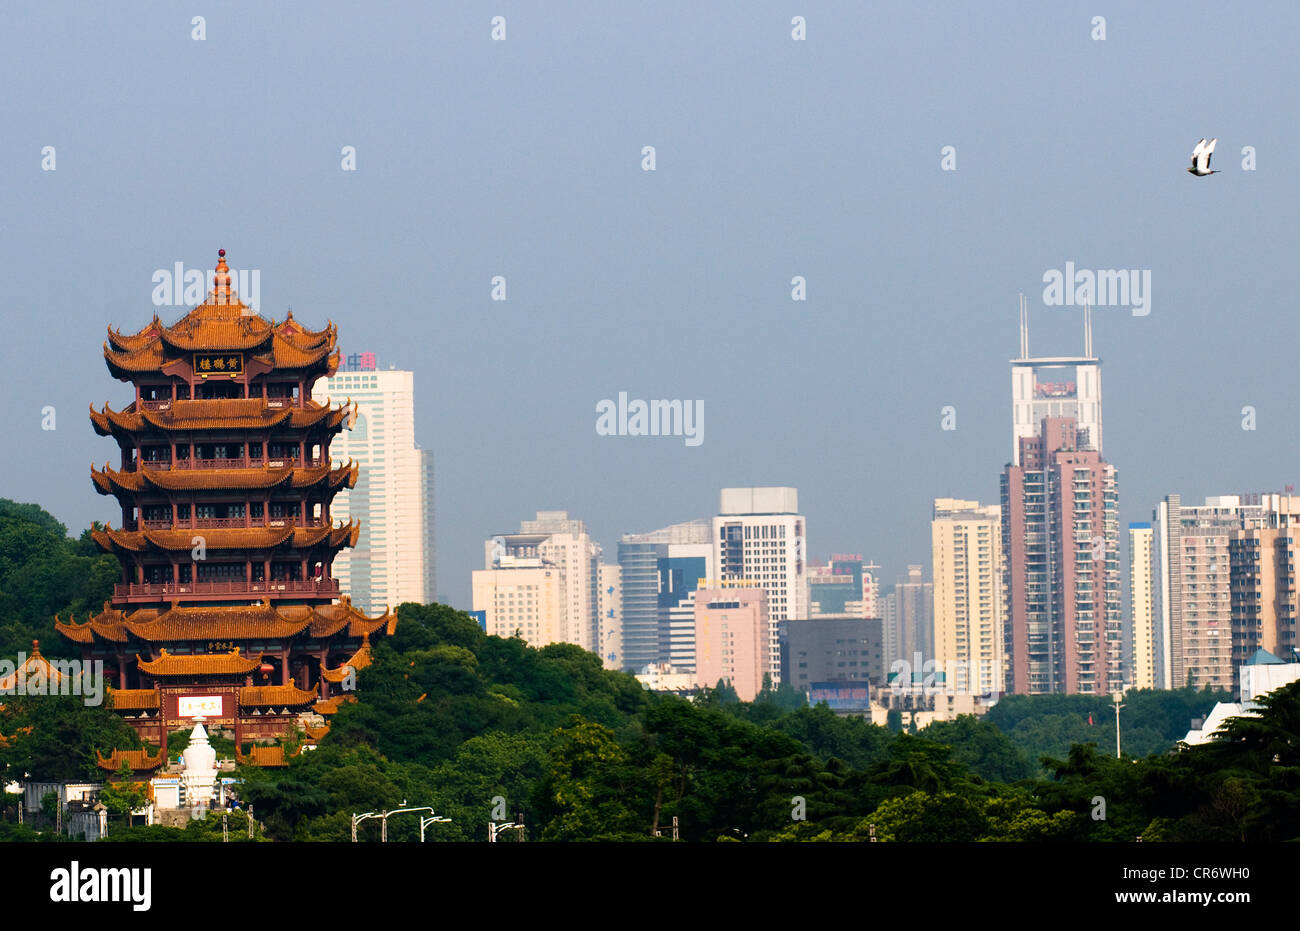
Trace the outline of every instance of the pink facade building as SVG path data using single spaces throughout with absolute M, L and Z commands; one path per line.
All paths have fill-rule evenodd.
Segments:
M 1121 595 L 1119 565 L 1117 472 L 1090 443 L 1090 433 L 1070 417 L 1043 417 L 1036 435 L 1019 437 L 1016 463 L 1006 465 L 1002 478 L 1002 513 L 1008 600 L 1009 692 L 1016 694 L 1068 693 L 1103 694 L 1123 688 Z
M 767 649 L 771 633 L 767 594 L 762 588 L 700 588 L 695 595 L 696 683 L 703 687 L 715 687 L 720 680 L 730 683 L 742 701 L 753 701 L 762 688 L 764 674 L 768 672 Z

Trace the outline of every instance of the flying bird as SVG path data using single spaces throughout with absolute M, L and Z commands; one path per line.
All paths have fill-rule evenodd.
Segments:
M 1202 177 L 1219 172 L 1209 168 L 1211 158 L 1218 138 L 1207 141 L 1203 138 L 1195 147 L 1192 154 L 1192 165 L 1186 170 L 1198 177 Z

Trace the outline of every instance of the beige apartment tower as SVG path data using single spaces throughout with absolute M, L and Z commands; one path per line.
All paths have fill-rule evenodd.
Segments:
M 942 674 L 948 689 L 961 694 L 988 694 L 1001 692 L 1005 677 L 1004 663 L 1005 605 L 1000 506 L 981 506 L 978 501 L 935 498 L 932 525 L 932 562 L 935 663 L 936 675 Z
M 1154 531 L 1150 523 L 1135 522 L 1129 524 L 1130 571 L 1129 578 L 1130 635 L 1131 639 L 1130 687 L 1142 689 L 1155 689 L 1157 679 L 1155 575 L 1154 546 Z

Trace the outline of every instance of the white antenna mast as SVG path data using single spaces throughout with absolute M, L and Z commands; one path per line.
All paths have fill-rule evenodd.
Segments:
M 1025 296 L 1022 291 L 1019 296 L 1020 324 L 1020 358 L 1025 359 L 1029 358 L 1028 323 L 1027 302 Z
M 1088 358 L 1093 358 L 1092 341 L 1091 311 L 1089 302 L 1085 301 L 1084 310 L 1084 333 L 1085 337 L 1084 356 Z

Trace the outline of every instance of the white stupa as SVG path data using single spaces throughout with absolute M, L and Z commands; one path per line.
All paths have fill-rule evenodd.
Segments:
M 214 784 L 217 776 L 216 753 L 209 743 L 207 733 L 203 726 L 204 717 L 198 716 L 187 747 L 181 754 L 183 769 L 182 776 L 187 802 L 191 807 L 207 806 L 211 798 Z

